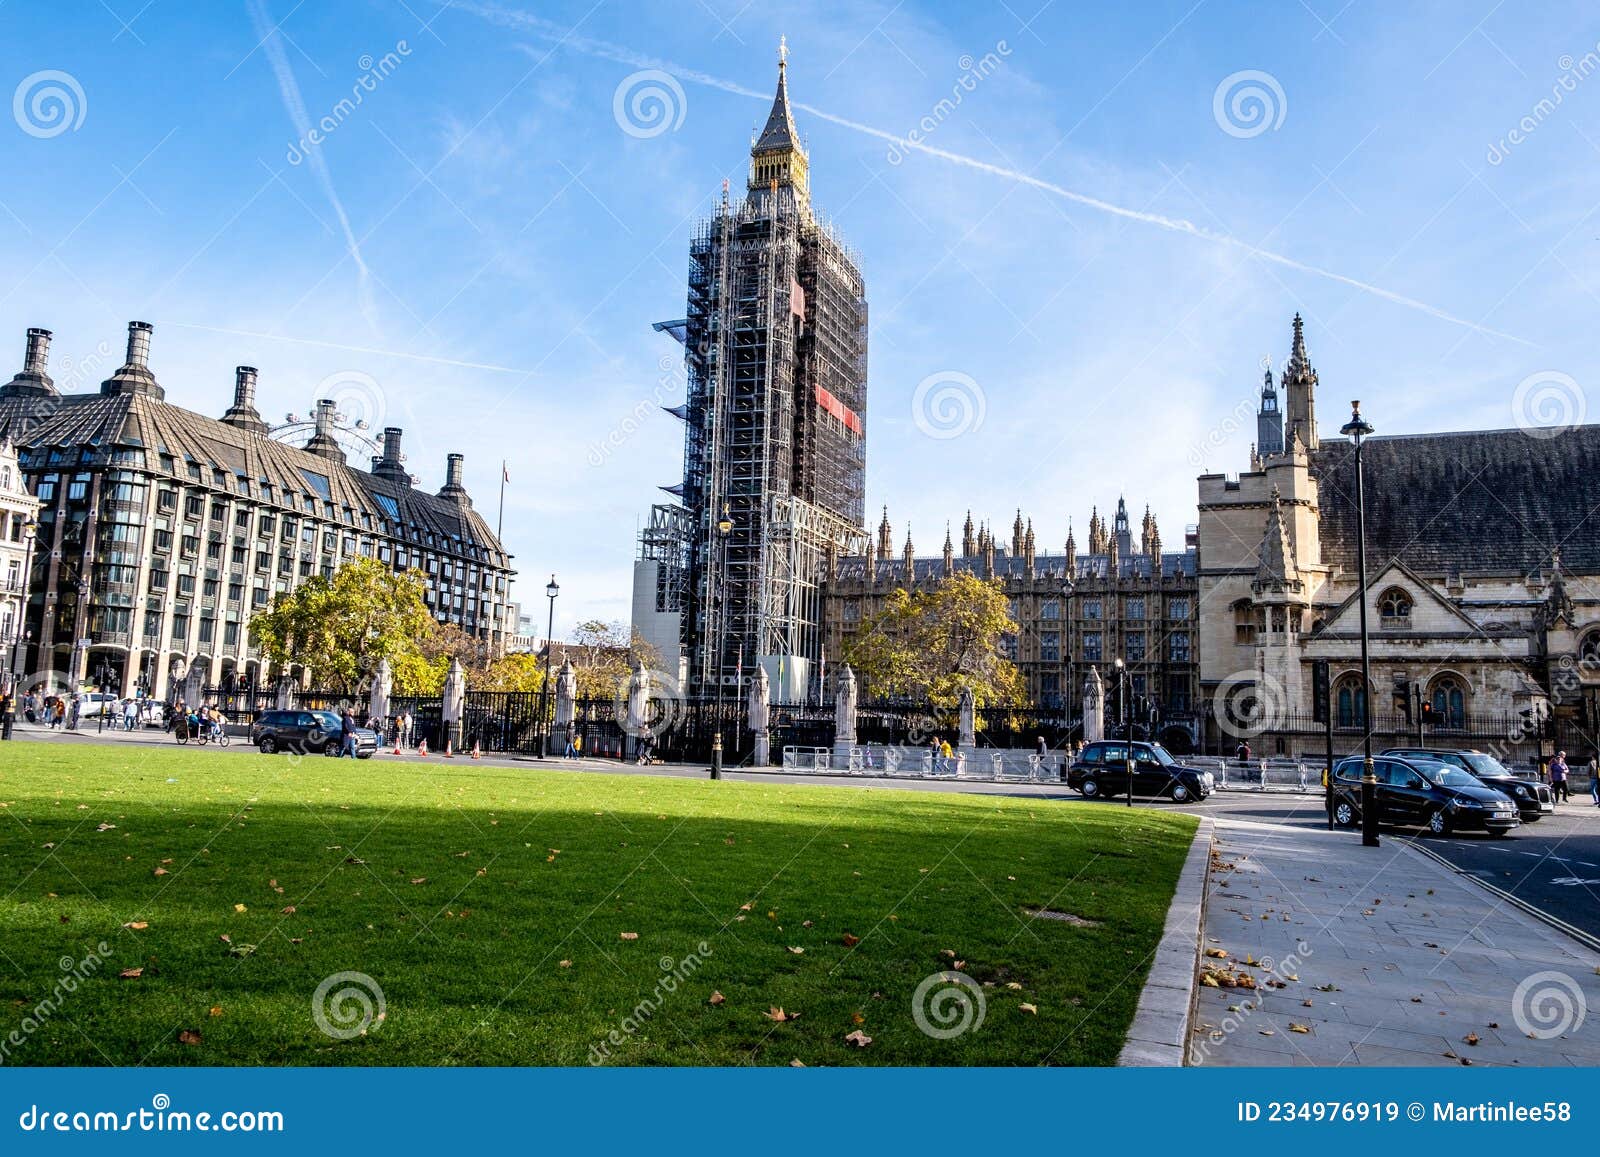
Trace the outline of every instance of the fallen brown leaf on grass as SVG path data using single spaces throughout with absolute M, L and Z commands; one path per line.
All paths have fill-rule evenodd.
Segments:
M 414 886 L 424 884 L 428 881 L 426 877 L 417 877 L 409 879 L 409 883 Z
M 183 1029 L 177 1035 L 178 1042 L 185 1045 L 196 1046 L 202 1043 L 202 1035 L 199 1030 Z
M 133 967 L 121 971 L 117 976 L 121 979 L 137 979 L 141 977 L 143 973 L 143 967 Z
M 209 1015 L 214 1018 L 222 1016 L 224 1009 L 220 1006 L 212 1006 L 209 1010 Z
M 103 822 L 97 826 L 97 831 L 102 832 L 116 828 L 115 824 Z
M 864 1048 L 871 1044 L 873 1038 L 858 1029 L 846 1035 L 844 1039 L 848 1042 L 855 1044 L 859 1048 Z
M 123 924 L 122 927 L 129 930 L 140 931 L 147 929 L 149 926 L 147 921 L 132 921 Z
M 247 906 L 242 903 L 237 903 L 233 906 L 235 912 L 241 914 L 247 912 Z
M 291 915 L 295 914 L 297 910 L 294 905 L 289 905 L 281 909 L 281 914 L 287 915 Z
M 619 934 L 621 939 L 626 940 L 637 940 L 639 935 L 637 932 L 621 932 Z
M 1011 982 L 1007 982 L 1006 987 L 1011 990 L 1018 991 L 1022 990 L 1023 986 L 1021 983 L 1013 981 Z
M 167 869 L 163 867 L 158 867 L 153 870 L 153 875 L 158 877 L 169 874 Z
M 572 965 L 572 960 L 565 960 L 558 961 L 558 966 L 562 968 L 570 968 Z
M 763 1014 L 767 1019 L 780 1023 L 794 1020 L 799 1018 L 800 1013 L 786 1013 L 785 1010 L 779 1007 L 772 1007 L 767 1013 Z
M 789 946 L 788 951 L 797 955 L 804 954 L 805 949 L 803 947 L 793 946 Z
M 1034 1004 L 1028 1003 L 1022 1003 L 1018 1006 L 1020 1011 L 1035 1015 L 1037 1015 L 1037 1008 Z
M 708 1000 L 708 1004 L 715 1006 L 725 1003 L 725 996 L 719 991 L 713 991 Z
M 797 1068 L 802 1067 L 806 1067 L 803 1062 L 796 1057 L 789 1062 L 789 1067 L 793 1067 Z

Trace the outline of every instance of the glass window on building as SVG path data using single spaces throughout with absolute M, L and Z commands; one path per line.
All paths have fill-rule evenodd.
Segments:
M 1187 620 L 1189 616 L 1189 600 L 1185 598 L 1171 598 L 1168 604 L 1168 618 L 1174 620 Z
M 1102 618 L 1102 611 L 1101 600 L 1097 598 L 1083 600 L 1083 618 L 1097 621 Z
M 1175 662 L 1186 662 L 1190 660 L 1190 638 L 1188 634 L 1179 632 L 1170 635 L 1168 640 L 1169 658 Z
M 1145 601 L 1143 597 L 1128 597 L 1125 604 L 1126 609 L 1125 618 L 1132 620 L 1141 620 L 1145 618 Z
M 1060 619 L 1060 605 L 1058 600 L 1052 598 L 1040 601 L 1040 620 L 1055 621 Z
M 1140 661 L 1144 659 L 1146 651 L 1146 635 L 1140 631 L 1126 635 L 1126 656 L 1129 661 Z
M 1060 662 L 1060 632 L 1055 630 L 1041 631 L 1040 638 L 1040 660 L 1044 662 Z
M 1100 662 L 1103 657 L 1103 635 L 1099 632 L 1089 632 L 1082 635 L 1083 659 L 1088 662 Z

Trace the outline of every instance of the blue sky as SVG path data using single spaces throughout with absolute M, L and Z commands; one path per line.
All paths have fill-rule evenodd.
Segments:
M 552 571 L 562 580 L 557 632 L 585 617 L 626 618 L 636 522 L 681 471 L 681 427 L 655 406 L 682 398 L 677 349 L 649 323 L 682 315 L 688 240 L 725 178 L 743 188 L 751 131 L 764 119 L 785 34 L 797 120 L 811 147 L 813 200 L 859 251 L 871 303 L 867 495 L 931 554 L 968 508 L 1007 527 L 1019 505 L 1051 553 L 1125 491 L 1136 514 L 1150 502 L 1172 547 L 1194 515 L 1195 474 L 1246 465 L 1262 358 L 1284 359 L 1293 312 L 1305 314 L 1325 435 L 1357 396 L 1381 432 L 1490 427 L 1583 416 L 1594 377 L 1600 82 L 1582 63 L 1600 52 L 1600 16 L 1582 4 L 1377 4 L 1374 0 L 1090 6 L 1065 3 L 566 3 L 241 0 L 13 0 L 0 8 L 0 77 L 14 109 L 0 125 L 7 178 L 0 190 L 0 352 L 19 365 L 26 326 L 55 330 L 54 375 L 92 388 L 119 361 L 128 319 L 154 323 L 153 365 L 173 402 L 220 415 L 238 363 L 258 365 L 263 413 L 305 412 L 323 381 L 376 423 L 404 426 L 411 470 L 437 489 L 450 450 L 467 454 L 467 484 L 492 521 L 502 457 L 510 462 L 504 533 L 533 606 Z M 982 410 L 917 413 L 918 384 L 938 374 Z M 662 71 L 668 123 L 630 122 L 628 97 Z M 54 86 L 71 104 L 64 123 L 31 97 Z M 334 126 L 311 151 L 295 142 L 326 116 Z M 1261 107 L 1228 101 L 1242 84 L 1266 95 Z M 923 148 L 896 148 L 916 129 Z

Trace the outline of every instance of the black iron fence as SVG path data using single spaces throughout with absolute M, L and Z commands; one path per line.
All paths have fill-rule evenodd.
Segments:
M 1402 713 L 1375 713 L 1372 719 L 1372 747 L 1376 750 L 1393 747 L 1434 747 L 1479 749 L 1505 760 L 1528 762 L 1548 758 L 1557 750 L 1566 750 L 1569 762 L 1586 761 L 1600 750 L 1600 736 L 1579 719 L 1560 716 L 1537 723 L 1519 714 L 1466 713 L 1422 724 Z M 1327 742 L 1327 724 L 1308 714 L 1288 713 L 1261 720 L 1262 728 L 1223 726 L 1215 719 L 1209 720 L 1204 746 L 1207 753 L 1225 756 L 1234 754 L 1241 739 L 1249 744 L 1253 756 L 1323 756 Z M 1360 717 L 1335 715 L 1332 730 L 1335 759 L 1362 752 L 1366 731 Z

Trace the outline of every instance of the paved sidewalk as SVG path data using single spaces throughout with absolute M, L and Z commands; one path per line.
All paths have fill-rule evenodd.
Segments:
M 1407 846 L 1406 840 L 1385 834 L 1380 849 L 1362 848 L 1358 835 L 1218 819 L 1201 948 L 1227 957 L 1204 955 L 1189 1063 L 1234 1066 L 1405 1066 L 1494 1065 L 1559 1066 L 1600 1064 L 1600 957 Z M 1227 987 L 1227 979 L 1248 976 L 1257 987 Z

